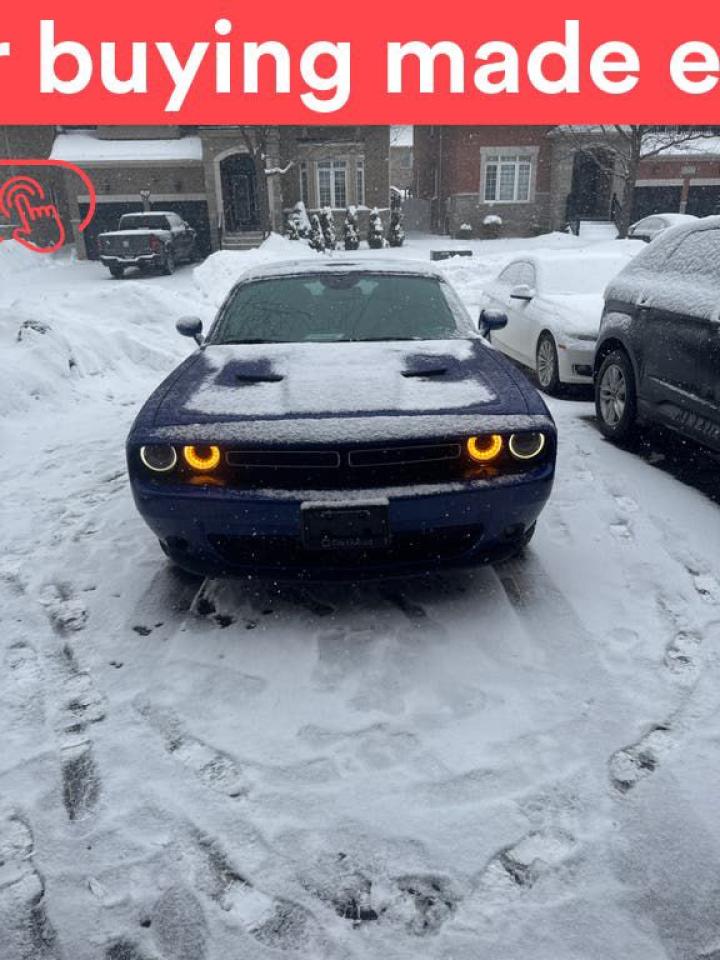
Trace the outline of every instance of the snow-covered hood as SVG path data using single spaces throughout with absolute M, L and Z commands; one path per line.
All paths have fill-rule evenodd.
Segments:
M 604 304 L 604 298 L 602 293 L 590 293 L 586 294 L 564 294 L 542 295 L 542 301 L 555 318 L 556 332 L 565 334 L 571 337 L 576 336 L 590 336 L 597 337 Z
M 507 416 L 547 415 L 535 391 L 498 355 L 479 339 L 445 341 L 332 343 L 207 346 L 192 356 L 158 389 L 139 416 L 136 425 L 153 430 L 188 426 L 218 429 L 222 424 L 252 427 L 275 424 L 284 437 L 291 435 L 300 421 L 303 436 L 325 435 L 321 423 L 385 421 L 432 420 L 435 428 L 454 417 Z

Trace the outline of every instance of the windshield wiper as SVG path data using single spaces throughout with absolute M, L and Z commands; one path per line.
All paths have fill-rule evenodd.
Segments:
M 237 339 L 220 341 L 217 345 L 248 345 L 290 343 L 295 341 L 281 340 L 269 340 L 261 338 L 252 338 L 248 339 Z
M 402 342 L 423 340 L 423 337 L 357 337 L 353 338 L 349 338 L 349 342 Z

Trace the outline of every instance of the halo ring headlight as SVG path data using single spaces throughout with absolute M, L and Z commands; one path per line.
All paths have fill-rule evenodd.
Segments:
M 487 463 L 493 461 L 499 456 L 503 449 L 504 443 L 502 435 L 496 434 L 491 435 L 473 436 L 468 438 L 466 446 L 468 454 L 473 461 L 481 463 Z
M 139 453 L 140 459 L 144 466 L 149 470 L 156 473 L 166 473 L 172 470 L 177 464 L 177 452 L 173 446 L 164 444 L 156 444 L 141 446 Z
M 512 434 L 508 444 L 510 452 L 515 459 L 524 461 L 534 459 L 540 455 L 544 449 L 546 444 L 546 437 L 544 433 L 540 432 L 528 432 L 526 433 Z
M 221 459 L 221 452 L 219 446 L 209 445 L 203 445 L 199 446 L 189 445 L 183 447 L 183 457 L 188 466 L 194 470 L 205 472 L 213 471 L 220 465 Z

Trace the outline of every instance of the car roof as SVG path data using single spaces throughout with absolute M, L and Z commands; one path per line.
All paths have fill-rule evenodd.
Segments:
M 179 215 L 174 212 L 176 211 L 156 210 L 151 211 L 137 211 L 133 212 L 131 211 L 121 215 L 123 216 L 160 216 Z
M 442 280 L 446 279 L 441 270 L 429 261 L 379 257 L 367 258 L 321 257 L 305 258 L 293 260 L 271 262 L 250 268 L 238 278 L 238 283 L 243 283 L 249 280 L 277 278 L 307 274 L 333 275 L 343 273 L 398 274 L 431 277 Z

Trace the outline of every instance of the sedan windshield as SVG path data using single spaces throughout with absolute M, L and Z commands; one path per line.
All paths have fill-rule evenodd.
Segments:
M 253 281 L 240 285 L 227 302 L 209 339 L 213 344 L 248 343 L 446 339 L 461 336 L 459 329 L 462 311 L 445 284 L 432 276 L 380 274 L 353 272 L 342 274 L 308 274 Z

